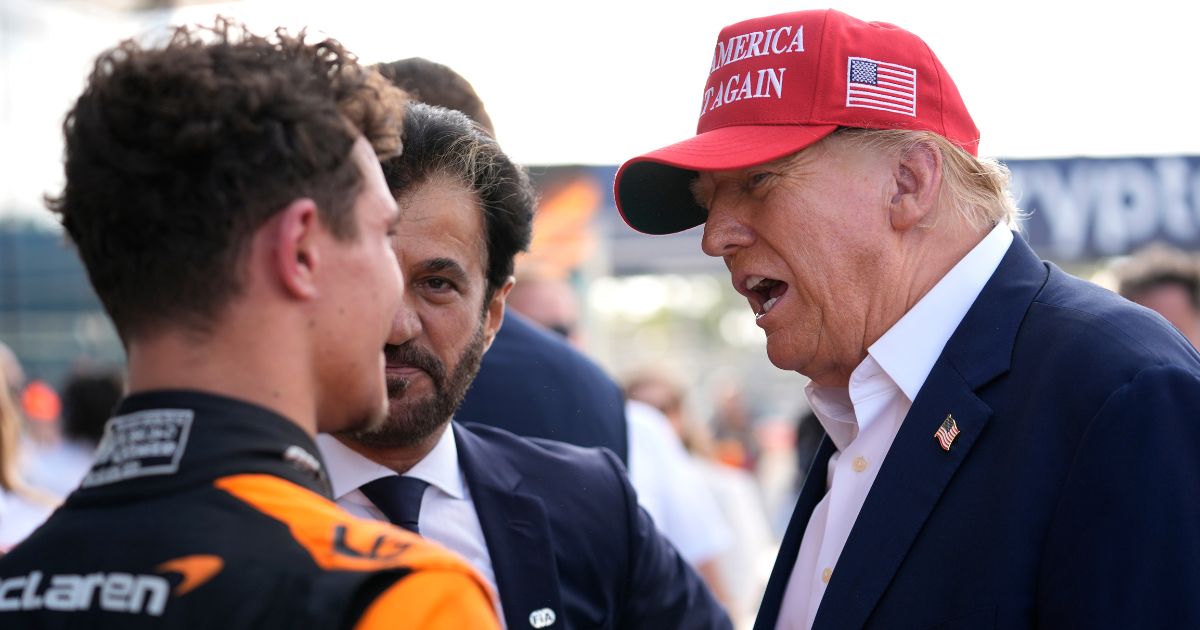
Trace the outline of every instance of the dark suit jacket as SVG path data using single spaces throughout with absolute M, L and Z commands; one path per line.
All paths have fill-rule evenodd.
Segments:
M 729 619 L 698 576 L 659 533 L 645 511 L 640 509 L 619 461 L 604 449 L 584 449 L 552 441 L 523 439 L 502 430 L 479 425 L 453 423 L 460 463 L 487 542 L 507 625 L 513 630 L 531 627 L 530 614 L 548 607 L 558 619 L 551 628 L 606 628 L 687 629 L 731 628 Z
M 627 429 L 624 411 L 624 397 L 618 385 L 596 364 L 557 336 L 509 309 L 492 346 L 484 356 L 480 370 L 469 389 L 457 415 L 472 421 L 501 428 L 521 436 L 550 439 L 587 447 L 606 447 L 627 463 Z
M 1200 628 L 1200 356 L 1160 316 L 1039 261 L 1019 236 L 946 346 L 916 398 L 878 474 L 834 570 L 814 623 L 814 629 L 870 628 Z M 785 535 L 755 628 L 773 628 L 810 513 L 825 492 L 827 463 L 833 448 L 825 438 Z M 933 435 L 949 413 L 962 431 L 947 453 Z

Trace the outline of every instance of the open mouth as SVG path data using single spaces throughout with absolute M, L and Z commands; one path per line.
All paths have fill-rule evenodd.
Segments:
M 788 290 L 787 282 L 761 276 L 751 276 L 746 278 L 741 289 L 743 294 L 747 296 L 755 313 L 756 319 L 760 319 L 770 312 L 773 307 Z

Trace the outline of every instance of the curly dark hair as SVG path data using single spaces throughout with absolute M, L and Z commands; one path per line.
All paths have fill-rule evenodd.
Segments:
M 238 265 L 256 229 L 295 199 L 310 198 L 316 202 L 322 222 L 341 240 L 357 238 L 352 208 L 362 183 L 362 173 L 350 154 L 357 137 L 365 136 L 382 158 L 399 153 L 404 94 L 330 38 L 312 44 L 279 28 L 272 37 L 257 36 L 223 18 L 212 27 L 178 27 L 164 47 L 150 48 L 128 39 L 98 57 L 87 86 L 64 121 L 66 186 L 59 196 L 46 199 L 76 246 L 95 289 L 123 340 L 168 323 L 208 332 L 218 311 L 240 290 Z
M 531 240 L 536 195 L 524 169 L 512 162 L 495 141 L 462 112 L 410 101 L 405 112 L 403 139 L 405 150 L 402 155 L 383 162 L 383 171 L 394 196 L 401 199 L 406 193 L 434 176 L 442 175 L 463 183 L 479 197 L 486 227 L 486 299 L 490 299 L 513 273 L 515 256 L 518 252 L 527 250 Z

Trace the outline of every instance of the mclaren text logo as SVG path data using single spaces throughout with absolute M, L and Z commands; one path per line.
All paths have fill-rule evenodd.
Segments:
M 44 575 L 41 571 L 32 571 L 27 575 L 0 579 L 0 611 L 34 610 L 81 611 L 97 608 L 106 611 L 161 616 L 172 593 L 171 582 L 161 575 L 136 574 L 116 572 L 104 573 Z M 192 555 L 169 560 L 155 568 L 162 574 L 178 574 L 182 578 L 172 591 L 175 596 L 183 596 L 211 580 L 222 570 L 224 564 L 221 558 L 211 555 Z
M 158 575 L 138 575 L 126 573 L 94 573 L 83 575 L 64 574 L 45 576 L 39 571 L 33 571 L 27 575 L 0 580 L 0 611 L 33 610 L 80 611 L 97 607 L 101 610 L 113 612 L 138 613 L 161 616 L 165 608 L 170 589 L 168 580 Z

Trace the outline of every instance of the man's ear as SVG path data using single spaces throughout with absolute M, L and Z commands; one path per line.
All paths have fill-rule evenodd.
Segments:
M 485 351 L 490 347 L 503 322 L 507 296 L 515 283 L 515 278 L 510 276 L 502 286 L 497 289 L 490 299 L 486 307 L 484 315 L 485 319 L 484 325 L 485 345 Z
M 921 142 L 899 156 L 893 172 L 895 191 L 890 203 L 890 221 L 895 230 L 903 232 L 918 226 L 930 225 L 934 216 L 941 185 L 943 161 L 941 151 L 933 142 Z
M 303 198 L 295 200 L 280 212 L 272 228 L 274 232 L 271 236 L 273 251 L 272 261 L 275 272 L 286 292 L 298 299 L 311 299 L 317 295 L 318 291 L 315 275 L 320 261 L 319 250 L 319 236 L 323 231 L 316 204 L 312 199 Z

